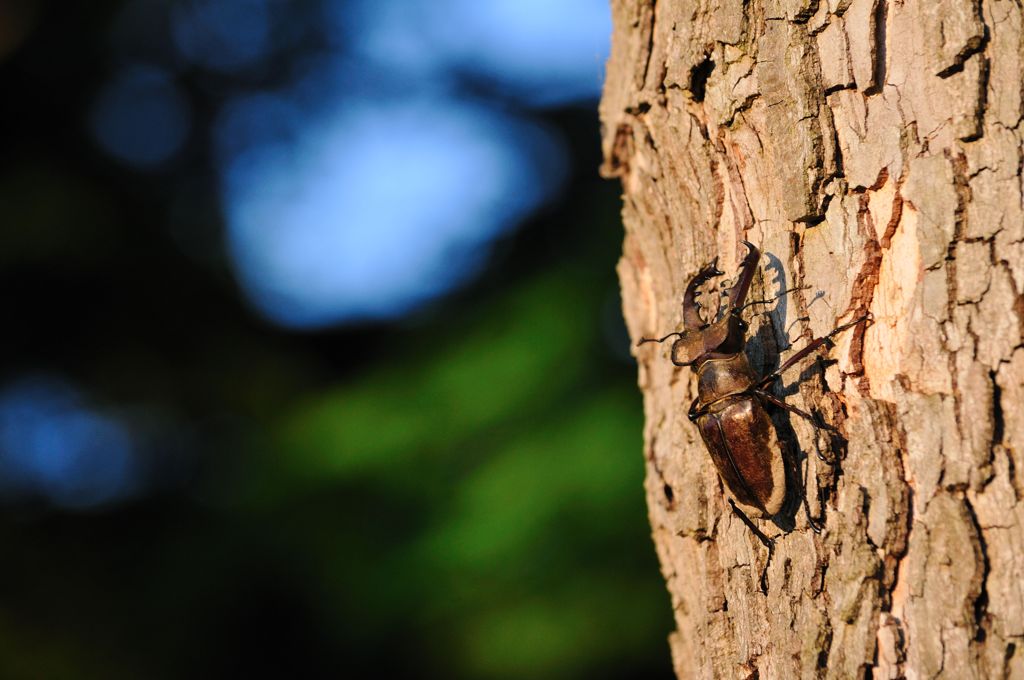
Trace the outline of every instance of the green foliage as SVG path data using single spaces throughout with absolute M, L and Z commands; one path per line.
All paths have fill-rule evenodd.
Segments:
M 17 158 L 33 160 L 0 174 L 0 198 L 15 229 L 2 254 L 13 308 L 6 376 L 35 371 L 60 375 L 106 405 L 155 414 L 169 461 L 154 455 L 153 487 L 136 502 L 76 514 L 34 504 L 3 515 L 0 534 L 7 556 L 0 568 L 9 589 L 0 626 L 0 677 L 111 678 L 239 677 L 241 667 L 276 677 L 602 678 L 670 675 L 666 637 L 671 614 L 650 542 L 643 497 L 642 419 L 633 366 L 613 359 L 600 320 L 614 301 L 613 265 L 621 238 L 614 187 L 584 182 L 569 200 L 573 222 L 553 218 L 521 237 L 529 241 L 484 291 L 471 291 L 414 328 L 341 341 L 379 344 L 357 371 L 321 337 L 290 336 L 247 316 L 226 271 L 177 248 L 165 225 L 173 220 L 163 192 L 175 183 L 163 174 L 135 185 L 104 166 L 56 156 L 81 152 L 61 137 L 46 154 L 33 147 Z M 217 223 L 197 227 L 217 243 Z M 582 138 L 593 130 L 568 124 Z M 180 220 L 203 219 L 186 209 Z
M 355 602 L 377 610 L 365 622 L 384 636 L 396 618 L 407 622 L 425 642 L 425 661 L 463 677 L 582 677 L 599 668 L 637 666 L 663 652 L 669 617 L 646 532 L 642 490 L 641 413 L 628 370 L 610 369 L 595 326 L 600 299 L 570 273 L 550 274 L 491 302 L 482 316 L 436 335 L 436 340 L 404 349 L 350 382 L 339 384 L 299 404 L 279 422 L 264 474 L 251 477 L 241 507 L 272 517 L 298 498 L 334 493 L 351 500 L 332 509 L 341 514 L 316 520 L 337 531 L 334 542 L 321 531 L 295 528 L 290 550 L 316 554 L 323 596 L 335 599 L 339 610 Z

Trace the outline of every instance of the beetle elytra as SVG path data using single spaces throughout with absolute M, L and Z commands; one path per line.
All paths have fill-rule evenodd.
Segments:
M 737 504 L 754 517 L 768 518 L 780 512 L 786 498 L 785 460 L 766 406 L 771 405 L 815 421 L 814 417 L 771 394 L 767 389 L 782 373 L 819 348 L 832 345 L 832 337 L 871 318 L 865 315 L 811 342 L 767 375 L 758 377 L 751 368 L 744 352 L 747 326 L 741 315 L 746 298 L 760 258 L 760 251 L 748 241 L 742 241 L 748 251 L 742 262 L 736 283 L 726 292 L 727 301 L 714 320 L 702 319 L 697 301 L 698 289 L 713 278 L 725 274 L 717 268 L 717 259 L 700 270 L 688 283 L 683 298 L 683 330 L 671 333 L 660 339 L 643 338 L 637 343 L 662 342 L 676 336 L 670 355 L 674 365 L 691 367 L 697 375 L 698 393 L 689 408 L 687 416 L 696 425 L 720 477 L 731 496 L 730 505 L 763 542 L 770 547 L 768 540 L 738 508 Z M 808 512 L 809 525 L 816 531 L 820 530 Z

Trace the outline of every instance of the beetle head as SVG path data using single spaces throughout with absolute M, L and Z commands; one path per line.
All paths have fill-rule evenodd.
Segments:
M 688 284 L 683 299 L 683 315 L 684 329 L 672 346 L 672 360 L 678 365 L 690 365 L 702 356 L 710 353 L 723 354 L 734 354 L 742 350 L 747 326 L 738 313 L 743 306 L 760 258 L 760 251 L 748 241 L 742 241 L 749 251 L 742 261 L 737 281 L 728 291 L 728 303 L 712 322 L 707 323 L 700 317 L 700 307 L 696 300 L 699 294 L 698 289 L 710 279 L 724 274 L 717 266 L 717 258 L 698 272 Z
M 712 353 L 725 355 L 736 354 L 744 348 L 747 325 L 738 314 L 727 314 L 715 322 L 695 331 L 684 331 L 673 344 L 671 354 L 673 362 L 677 365 L 691 365 L 701 357 Z

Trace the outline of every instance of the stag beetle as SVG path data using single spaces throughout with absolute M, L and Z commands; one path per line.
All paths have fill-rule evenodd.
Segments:
M 736 283 L 725 293 L 729 299 L 715 320 L 704 322 L 697 301 L 698 289 L 710 279 L 724 274 L 717 266 L 717 259 L 700 270 L 687 285 L 682 302 L 684 331 L 670 333 L 661 339 L 641 338 L 638 344 L 663 341 L 678 335 L 671 348 L 671 361 L 678 366 L 691 366 L 698 376 L 698 394 L 688 409 L 688 417 L 697 427 L 720 477 L 735 501 L 729 499 L 732 508 L 765 545 L 771 548 L 770 542 L 737 507 L 738 502 L 754 517 L 767 518 L 780 512 L 786 496 L 786 477 L 784 460 L 774 428 L 764 406 L 770 404 L 817 422 L 810 414 L 786 403 L 766 390 L 782 373 L 812 352 L 825 345 L 832 346 L 831 337 L 871 318 L 867 315 L 839 327 L 825 336 L 815 339 L 768 375 L 756 377 L 744 352 L 747 324 L 739 314 L 746 306 L 773 301 L 766 300 L 744 303 L 760 258 L 760 251 L 748 241 L 741 241 L 747 248 Z M 808 512 L 809 523 L 816 532 L 820 530 Z

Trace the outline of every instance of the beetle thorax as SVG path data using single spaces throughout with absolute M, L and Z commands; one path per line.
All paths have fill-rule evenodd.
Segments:
M 703 405 L 730 395 L 743 392 L 752 386 L 756 381 L 745 354 L 741 352 L 719 358 L 712 358 L 702 361 L 697 369 L 699 402 Z

